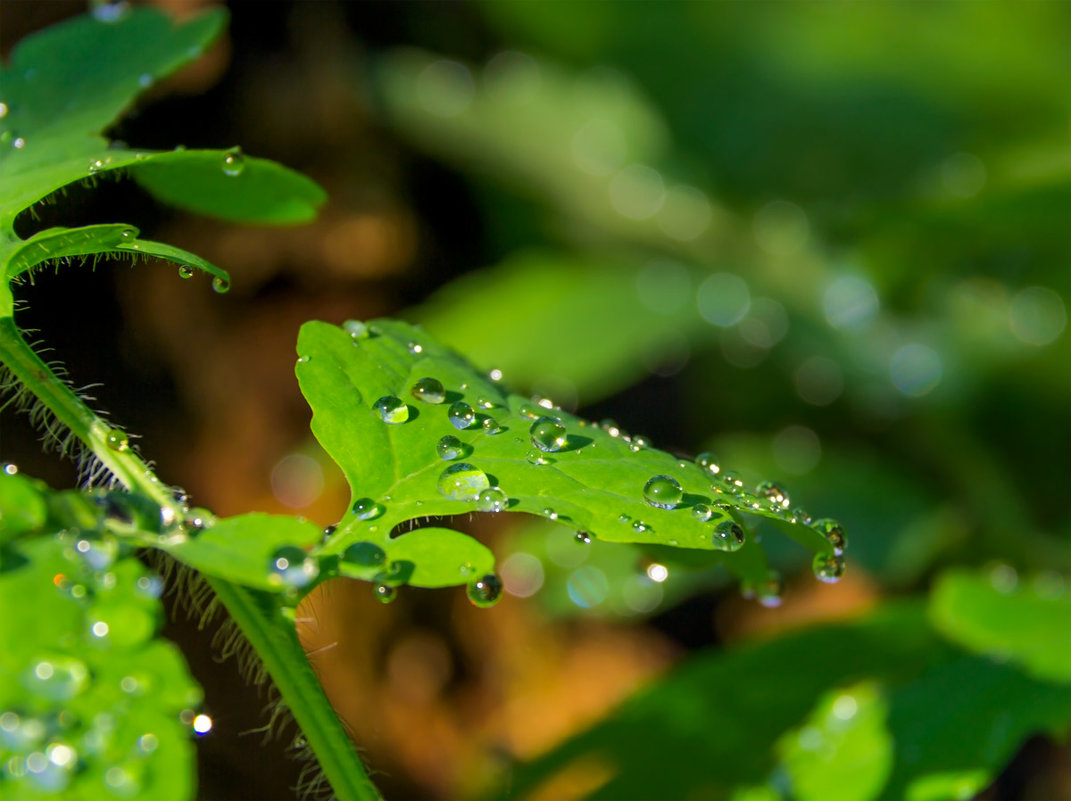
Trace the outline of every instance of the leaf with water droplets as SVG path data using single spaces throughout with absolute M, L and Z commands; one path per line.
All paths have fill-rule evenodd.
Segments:
M 314 412 L 312 428 L 322 445 L 341 467 L 356 499 L 380 500 L 385 514 L 369 522 L 352 513 L 343 518 L 321 553 L 340 553 L 357 541 L 375 542 L 389 554 L 414 533 L 390 537 L 395 528 L 417 518 L 477 511 L 520 511 L 538 515 L 551 506 L 560 524 L 588 532 L 600 541 L 650 543 L 702 550 L 756 587 L 764 586 L 770 574 L 763 549 L 744 534 L 748 515 L 768 518 L 816 552 L 832 554 L 832 547 L 822 534 L 792 521 L 787 511 L 734 485 L 730 488 L 707 469 L 651 447 L 635 448 L 629 440 L 546 404 L 534 408 L 529 400 L 516 396 L 417 329 L 400 322 L 383 320 L 368 324 L 368 336 L 355 340 L 347 330 L 317 321 L 304 325 L 297 348 L 304 357 L 296 366 L 299 383 Z M 431 376 L 443 385 L 443 405 L 417 404 L 406 422 L 387 426 L 373 407 L 377 399 L 406 397 L 415 383 Z M 491 402 L 499 434 L 474 424 Z M 424 565 L 414 547 L 414 560 L 418 570 Z M 464 451 L 463 461 L 443 461 L 444 454 L 454 459 Z M 422 343 L 419 351 L 408 346 L 414 340 Z

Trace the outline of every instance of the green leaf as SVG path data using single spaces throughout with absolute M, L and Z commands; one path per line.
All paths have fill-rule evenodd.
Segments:
M 320 322 L 305 323 L 299 336 L 297 378 L 314 414 L 312 428 L 322 445 L 341 467 L 351 487 L 353 505 L 321 552 L 340 555 L 357 542 L 373 542 L 392 559 L 391 548 L 411 535 L 391 536 L 397 526 L 418 518 L 490 509 L 489 499 L 478 500 L 479 490 L 500 487 L 502 509 L 545 516 L 604 541 L 650 543 L 707 551 L 751 583 L 766 582 L 767 568 L 762 549 L 754 540 L 730 554 L 714 531 L 725 530 L 745 514 L 769 519 L 816 552 L 832 555 L 832 546 L 819 531 L 796 522 L 780 501 L 754 496 L 703 467 L 586 422 L 560 409 L 544 407 L 509 392 L 420 330 L 401 322 L 382 320 L 368 326 L 351 320 L 348 330 Z M 681 496 L 658 506 L 645 499 L 645 485 L 659 475 L 679 484 Z M 531 430 L 541 417 L 562 435 L 543 450 L 534 444 Z M 416 397 L 413 385 L 426 378 L 442 383 L 440 403 Z M 473 423 L 460 429 L 449 419 L 453 404 L 467 404 Z M 450 436 L 459 440 L 458 452 L 444 459 L 437 450 L 441 439 Z M 404 422 L 388 423 L 376 403 L 388 404 Z M 419 547 L 413 547 L 418 572 L 424 569 Z M 706 505 L 705 520 L 695 514 Z
M 1042 574 L 1025 586 L 1018 586 L 1013 573 L 1007 576 L 1007 568 L 988 576 L 965 570 L 949 570 L 940 577 L 930 599 L 930 615 L 935 627 L 951 640 L 976 652 L 992 655 L 1019 665 L 1026 672 L 1040 679 L 1061 682 L 1071 682 L 1071 598 L 1064 592 L 1062 576 Z
M 47 507 L 38 483 L 19 474 L 11 474 L 4 470 L 0 474 L 0 545 L 44 524 L 47 516 Z

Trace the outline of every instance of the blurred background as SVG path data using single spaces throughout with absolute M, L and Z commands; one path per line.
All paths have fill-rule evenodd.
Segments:
M 367 585 L 331 583 L 305 605 L 301 633 L 329 693 L 388 798 L 444 799 L 485 795 L 509 784 L 512 766 L 553 749 L 696 651 L 724 647 L 821 620 L 856 617 L 887 599 L 922 595 L 942 567 L 968 565 L 1025 571 L 1067 569 L 1071 516 L 1071 339 L 1066 332 L 1071 275 L 1071 5 L 777 3 L 321 2 L 230 3 L 230 32 L 198 62 L 150 91 L 111 135 L 140 148 L 237 146 L 309 174 L 331 197 L 316 223 L 293 229 L 255 229 L 196 218 L 158 206 L 132 183 L 108 182 L 43 211 L 39 225 L 126 221 L 232 271 L 233 290 L 222 296 L 162 265 L 71 268 L 26 287 L 19 324 L 34 329 L 118 422 L 136 434 L 161 476 L 221 515 L 257 510 L 304 515 L 327 526 L 350 500 L 343 479 L 308 434 L 309 413 L 292 374 L 297 331 L 302 321 L 399 316 L 417 322 L 513 387 L 620 426 L 682 456 L 710 450 L 750 481 L 776 477 L 815 515 L 840 518 L 851 537 L 847 574 L 837 586 L 815 582 L 804 550 L 785 540 L 764 542 L 787 582 L 782 605 L 771 609 L 743 599 L 728 576 L 684 557 L 652 572 L 650 555 L 625 546 L 574 547 L 571 531 L 518 515 L 461 521 L 496 551 L 508 596 L 492 611 L 472 609 L 462 591 L 405 591 L 394 605 L 378 605 Z M 258 727 L 261 699 L 213 659 L 204 637 L 178 619 L 168 624 L 205 687 L 217 734 L 202 741 L 202 798 L 275 798 L 297 773 L 261 735 L 224 736 Z M 983 797 L 1071 797 L 1071 762 L 1064 748 L 1033 738 Z M 73 469 L 42 455 L 20 418 L 0 417 L 0 449 L 26 471 L 60 487 L 73 484 Z M 0 46 L 87 8 L 83 2 L 6 2 L 0 3 Z M 597 765 L 564 773 L 530 798 L 579 798 L 603 782 Z M 183 18 L 207 3 L 163 0 L 154 3 Z

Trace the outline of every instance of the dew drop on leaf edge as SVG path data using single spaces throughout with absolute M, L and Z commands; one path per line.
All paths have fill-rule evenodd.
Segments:
M 716 549 L 731 552 L 739 550 L 745 543 L 745 535 L 742 528 L 732 520 L 725 520 L 715 526 L 712 537 L 712 544 Z
M 502 581 L 497 574 L 491 573 L 467 585 L 467 596 L 473 605 L 483 608 L 491 607 L 499 600 L 503 587 Z
M 235 177 L 239 175 L 244 171 L 246 164 L 245 157 L 240 148 L 232 148 L 225 153 L 222 162 L 222 170 L 224 174 L 230 177 Z
M 373 593 L 377 600 L 385 604 L 393 602 L 397 596 L 397 589 L 393 586 L 383 583 L 376 583 L 373 588 Z
M 822 582 L 831 583 L 837 582 L 843 575 L 845 571 L 845 559 L 840 555 L 822 552 L 815 555 L 812 563 L 812 567 L 815 577 Z
M 489 487 L 480 491 L 476 499 L 476 504 L 479 511 L 495 513 L 501 512 L 508 508 L 508 496 L 499 487 Z

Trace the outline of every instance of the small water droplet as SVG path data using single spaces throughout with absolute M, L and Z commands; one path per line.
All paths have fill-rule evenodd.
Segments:
M 627 523 L 631 520 L 631 516 L 623 513 L 619 515 L 618 520 L 621 523 Z
M 809 512 L 803 507 L 797 507 L 792 510 L 791 515 L 795 522 L 804 525 L 809 525 L 813 522 L 813 518 Z
M 123 452 L 129 450 L 129 441 L 127 435 L 119 428 L 109 430 L 105 438 L 108 448 L 114 451 Z
M 566 428 L 556 417 L 542 416 L 535 420 L 529 430 L 530 438 L 533 446 L 544 452 L 559 452 L 565 447 L 567 439 Z
M 548 519 L 552 521 L 557 521 L 559 517 L 558 513 L 554 509 L 550 507 L 545 507 L 542 511 L 542 515 Z
M 469 584 L 467 588 L 467 595 L 470 601 L 477 607 L 485 608 L 493 606 L 500 598 L 503 586 L 500 578 L 495 574 L 491 573 L 484 576 L 476 581 Z
M 528 463 L 538 466 L 542 466 L 550 464 L 554 461 L 548 458 L 541 451 L 535 450 L 528 453 L 527 458 Z
M 452 460 L 464 456 L 467 448 L 463 442 L 453 435 L 446 435 L 439 440 L 436 447 L 438 456 L 444 460 Z
M 380 517 L 385 511 L 384 506 L 376 502 L 372 499 L 367 497 L 356 500 L 352 506 L 352 510 L 359 520 L 370 520 Z
M 368 327 L 364 322 L 357 320 L 352 319 L 344 321 L 343 325 L 344 330 L 355 340 L 360 339 L 367 338 L 370 334 Z
M 583 545 L 590 545 L 593 538 L 589 532 L 578 530 L 576 533 L 574 538 L 577 543 Z
M 407 349 L 410 354 L 417 355 L 422 353 L 424 349 L 422 345 L 418 343 L 412 342 L 407 343 Z
M 518 409 L 518 414 L 523 417 L 534 419 L 542 416 L 544 411 L 538 404 L 531 402 L 523 402 Z
M 397 591 L 395 587 L 384 583 L 377 583 L 373 588 L 373 592 L 376 599 L 382 603 L 387 604 L 393 602 L 397 596 Z
M 655 507 L 663 509 L 675 509 L 682 500 L 683 492 L 681 485 L 674 478 L 664 475 L 656 475 L 648 480 L 643 489 L 643 496 L 647 503 Z
M 705 504 L 699 503 L 694 506 L 692 510 L 692 514 L 698 521 L 703 522 L 709 521 L 713 513 L 710 507 Z
M 419 400 L 429 404 L 440 404 L 444 402 L 445 398 L 445 389 L 443 385 L 439 380 L 432 377 L 424 377 L 415 382 L 411 390 L 412 395 Z
M 696 458 L 696 464 L 711 474 L 717 475 L 721 469 L 716 457 L 710 452 L 701 452 Z
M 321 542 L 326 542 L 334 533 L 337 529 L 337 525 L 333 524 L 327 526 L 323 529 L 321 538 Z
M 634 453 L 651 447 L 651 441 L 647 437 L 640 435 L 632 437 L 629 444 L 630 448 Z
M 829 518 L 825 518 L 814 522 L 811 524 L 813 528 L 823 535 L 833 548 L 835 555 L 841 555 L 848 546 L 848 538 L 842 526 L 838 521 Z
M 731 520 L 726 520 L 716 525 L 713 532 L 712 543 L 716 549 L 731 552 L 739 550 L 745 543 L 745 535 L 743 530 L 738 524 Z
M 461 462 L 453 464 L 445 469 L 438 480 L 438 488 L 440 493 L 449 500 L 466 501 L 473 501 L 478 497 L 481 491 L 490 487 L 489 479 L 483 471 L 468 463 Z
M 476 408 L 484 409 L 484 410 L 493 408 L 495 404 L 491 399 L 481 396 L 476 399 L 475 404 Z
M 740 495 L 743 491 L 743 481 L 739 474 L 734 471 L 725 471 L 720 476 L 723 483 L 732 495 Z
M 194 274 L 194 268 L 187 265 L 180 265 L 178 268 L 178 274 L 180 278 L 185 279 L 190 279 Z
M 229 291 L 231 286 L 229 278 L 221 276 L 214 276 L 212 283 L 212 287 L 215 292 L 219 294 L 224 294 Z
M 364 567 L 378 567 L 386 562 L 386 552 L 379 546 L 374 543 L 364 541 L 355 543 L 347 548 L 342 555 L 342 560 L 354 564 Z
M 503 511 L 508 508 L 508 497 L 499 487 L 489 487 L 479 492 L 476 502 L 477 507 L 480 511 L 496 513 Z
M 475 413 L 470 405 L 462 401 L 457 401 L 450 406 L 448 412 L 448 418 L 450 422 L 456 429 L 463 430 L 472 426 L 476 419 Z
M 240 175 L 245 170 L 245 158 L 240 148 L 235 147 L 225 152 L 222 163 L 222 170 L 225 175 L 232 177 Z
M 757 485 L 754 495 L 765 499 L 774 510 L 778 511 L 786 509 L 790 506 L 790 499 L 788 494 L 784 487 L 774 481 L 766 480 Z
M 487 416 L 482 419 L 481 425 L 485 433 L 492 436 L 498 434 L 503 430 L 495 418 Z
M 637 533 L 642 533 L 648 531 L 648 525 L 641 520 L 637 520 L 632 523 L 632 529 Z
M 303 588 L 315 580 L 319 573 L 319 566 L 317 560 L 308 556 L 302 549 L 295 546 L 284 546 L 277 549 L 269 560 L 270 576 L 272 583 L 294 589 Z
M 782 576 L 775 571 L 771 571 L 765 580 L 761 583 L 757 589 L 757 597 L 760 604 L 768 608 L 774 608 L 781 605 L 784 588 Z
M 497 368 L 492 368 L 488 373 L 489 379 L 494 382 L 498 382 L 502 380 L 503 376 L 502 370 Z
M 395 396 L 388 395 L 380 398 L 373 404 L 373 408 L 379 416 L 385 423 L 392 424 L 400 424 L 404 423 L 409 419 L 410 413 L 409 407 L 405 403 Z
M 843 556 L 829 553 L 819 553 L 815 555 L 812 563 L 812 567 L 815 577 L 819 580 L 828 583 L 836 583 L 844 574 L 846 565 Z

